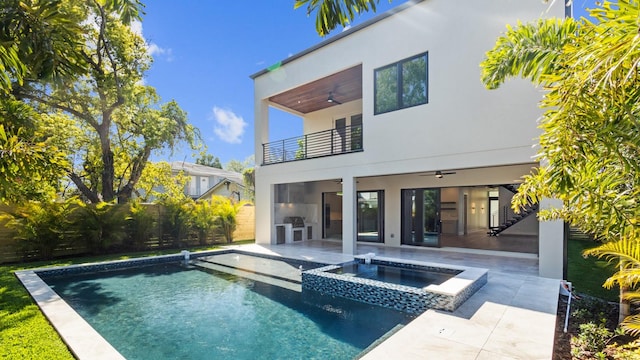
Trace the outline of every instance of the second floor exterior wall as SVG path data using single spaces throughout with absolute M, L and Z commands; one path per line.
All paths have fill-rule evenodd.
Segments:
M 354 28 L 287 62 L 275 70 L 254 75 L 255 87 L 256 164 L 262 164 L 262 145 L 270 141 L 268 110 L 270 97 L 356 66 L 362 67 L 361 98 L 306 114 L 291 112 L 303 117 L 304 134 L 334 128 L 336 119 L 362 113 L 362 131 L 363 151 L 345 156 L 274 165 L 277 169 L 264 166 L 256 172 L 265 174 L 311 170 L 326 167 L 345 167 L 377 165 L 370 175 L 389 172 L 424 171 L 447 168 L 461 168 L 530 162 L 535 153 L 532 147 L 539 133 L 536 122 L 542 111 L 537 107 L 543 92 L 524 80 L 510 80 L 497 90 L 486 90 L 480 80 L 480 64 L 486 51 L 492 48 L 498 36 L 506 30 L 506 24 L 532 21 L 541 17 L 564 16 L 565 11 L 563 2 L 544 3 L 538 0 L 464 0 L 458 1 L 431 0 L 420 2 L 360 29 Z M 420 54 L 427 54 L 427 104 L 375 114 L 375 75 L 377 70 Z

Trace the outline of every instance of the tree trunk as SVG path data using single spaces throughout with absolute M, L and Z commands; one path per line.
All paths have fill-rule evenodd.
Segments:
M 630 301 L 623 298 L 625 294 L 629 289 L 628 285 L 620 283 L 620 286 L 619 315 L 618 323 L 621 323 L 625 318 L 631 314 Z M 624 260 L 620 260 L 620 271 L 623 271 L 625 262 Z
M 100 202 L 100 200 L 96 193 L 90 190 L 78 175 L 72 172 L 71 172 L 67 174 L 72 181 L 75 185 L 76 185 L 78 189 L 90 202 L 95 204 Z
M 118 203 L 125 203 L 130 200 L 135 186 L 139 180 L 146 165 L 150 154 L 151 150 L 147 145 L 138 158 L 134 160 L 133 165 L 129 179 L 125 186 L 118 190 L 117 197 L 118 195 Z
M 101 127 L 100 135 L 103 166 L 101 176 L 102 190 L 101 190 L 103 201 L 109 202 L 113 200 L 115 196 L 113 180 L 114 180 L 114 168 L 113 153 L 110 147 L 110 141 L 107 127 L 105 135 L 102 132 L 103 127 Z

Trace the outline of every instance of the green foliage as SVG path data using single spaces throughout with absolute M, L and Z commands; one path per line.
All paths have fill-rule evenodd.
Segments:
M 8 218 L 7 227 L 15 231 L 15 239 L 19 240 L 19 247 L 25 258 L 31 258 L 52 259 L 55 249 L 65 242 L 73 242 L 77 234 L 74 230 L 74 223 L 71 219 L 73 215 L 79 208 L 80 204 L 75 198 L 64 202 L 40 202 L 30 201 L 18 206 L 15 210 L 3 214 L 3 217 Z
M 294 157 L 297 161 L 298 160 L 304 159 L 306 156 L 306 149 L 305 138 L 301 138 L 297 140 L 298 149 L 297 147 Z
M 227 243 L 231 243 L 233 240 L 233 232 L 235 231 L 237 224 L 236 217 L 241 207 L 247 203 L 245 202 L 239 202 L 235 203 L 228 198 L 221 196 L 213 196 L 211 200 L 211 204 L 213 208 L 213 213 L 215 216 L 215 224 L 217 228 L 223 235 Z
M 144 249 L 144 244 L 153 237 L 154 232 L 157 222 L 155 217 L 150 212 L 146 206 L 141 205 L 141 203 L 137 201 L 132 201 L 130 204 L 129 215 L 125 218 L 128 237 L 128 247 L 134 250 L 140 250 Z
M 191 221 L 192 227 L 198 232 L 199 245 L 207 245 L 207 239 L 216 226 L 216 214 L 211 202 L 207 201 L 198 201 L 193 204 L 191 211 Z
M 165 194 L 158 203 L 163 206 L 163 212 L 161 218 L 163 243 L 166 238 L 171 242 L 172 246 L 180 246 L 185 239 L 189 236 L 189 231 L 191 228 L 191 215 L 194 204 L 194 200 L 186 196 L 182 191 L 171 196 L 169 193 Z
M 549 76 L 568 68 L 563 59 L 563 49 L 574 41 L 575 35 L 579 24 L 570 18 L 562 19 L 539 19 L 536 23 L 524 24 L 519 21 L 515 28 L 507 24 L 507 32 L 497 40 L 496 45 L 486 55 L 486 59 L 481 63 L 482 73 L 482 80 L 488 89 L 496 89 L 510 77 L 518 76 L 529 79 L 535 83 L 544 83 Z
M 581 324 L 578 336 L 572 339 L 573 346 L 572 349 L 572 355 L 578 358 L 607 359 L 603 352 L 606 346 L 608 341 L 613 335 L 611 331 L 605 326 L 603 322 L 597 324 L 590 322 L 585 324 Z
M 125 226 L 129 208 L 129 204 L 119 205 L 113 203 L 101 202 L 103 203 L 83 205 L 78 213 L 79 234 L 92 254 L 99 254 L 103 253 L 108 249 L 110 245 L 120 243 L 127 237 Z
M 72 6 L 68 6 L 67 2 L 62 0 L 33 0 L 29 1 L 5 0 L 0 11 L 0 71 L 0 89 L 8 93 L 14 88 L 35 80 L 58 82 L 61 78 L 73 76 L 84 72 L 86 63 L 79 58 L 77 40 L 80 36 L 81 31 L 78 14 Z
M 201 156 L 196 159 L 196 164 L 204 165 L 207 166 L 215 168 L 222 169 L 222 165 L 219 158 L 214 156 L 215 155 L 203 153 Z
M 141 81 L 151 62 L 144 39 L 130 29 L 131 20 L 141 20 L 143 4 L 138 0 L 83 1 L 79 0 L 29 1 L 7 0 L 0 11 L 0 68 L 8 69 L 0 80 L 0 90 L 10 91 L 16 99 L 32 106 L 38 106 L 39 114 L 65 119 L 67 133 L 53 131 L 52 140 L 72 164 L 63 164 L 69 178 L 86 201 L 96 204 L 102 201 L 109 202 L 117 198 L 121 202 L 129 201 L 151 154 L 166 149 L 172 151 L 182 142 L 195 149 L 199 144 L 198 130 L 188 124 L 186 114 L 173 100 L 163 105 L 152 87 L 142 85 Z M 13 137 L 8 136 L 5 145 L 16 156 L 12 161 L 20 165 L 41 164 L 45 162 L 37 156 L 55 148 L 50 146 L 40 151 L 39 143 L 17 133 L 17 126 Z M 19 173 L 18 179 L 30 178 L 34 173 L 29 166 L 4 166 L 0 162 L 0 169 L 8 168 Z M 22 143 L 29 145 L 34 151 L 26 152 Z M 38 119 L 36 128 L 42 127 L 42 119 Z M 57 149 L 52 154 L 59 156 Z
M 513 201 L 514 210 L 531 203 L 537 203 L 543 198 L 556 198 L 562 202 L 562 207 L 545 209 L 539 211 L 539 219 L 546 220 L 561 219 L 604 242 L 603 246 L 586 253 L 617 260 L 620 269 L 604 285 L 620 284 L 623 289 L 633 289 L 637 284 L 638 249 L 640 244 L 640 205 L 637 200 L 640 196 L 640 134 L 637 120 L 640 115 L 640 84 L 637 80 L 637 69 L 640 62 L 640 44 L 637 21 L 640 15 L 640 5 L 637 1 L 621 0 L 616 2 L 605 1 L 589 14 L 597 20 L 594 24 L 585 18 L 575 21 L 570 19 L 542 21 L 528 25 L 520 24 L 498 40 L 495 48 L 487 53 L 487 58 L 483 63 L 483 79 L 487 87 L 494 88 L 507 78 L 513 76 L 524 76 L 547 90 L 541 105 L 545 112 L 539 123 L 542 130 L 538 158 L 541 164 L 539 169 L 526 177 Z M 633 328 L 625 321 L 626 328 L 636 334 L 640 329 L 640 319 L 628 318 L 635 323 Z M 636 294 L 628 294 L 622 299 L 637 299 Z
M 242 173 L 243 177 L 243 181 L 245 188 L 245 198 L 252 202 L 255 200 L 255 167 L 245 169 Z
M 242 161 L 233 159 L 226 163 L 223 168 L 228 171 L 230 171 L 238 173 L 242 173 L 246 170 L 255 166 L 255 160 L 254 155 L 250 155 L 243 160 Z
M 64 153 L 52 142 L 52 138 L 46 135 L 46 130 L 36 125 L 41 117 L 32 107 L 9 96 L 0 96 L 0 116 L 3 120 L 3 124 L 0 124 L 0 202 L 17 203 L 28 200 L 40 200 L 51 198 L 59 188 L 60 181 L 65 174 L 69 164 Z
M 344 27 L 352 21 L 356 15 L 364 12 L 371 11 L 375 12 L 379 0 L 295 0 L 294 9 L 305 6 L 307 7 L 307 16 L 311 15 L 313 12 L 317 12 L 316 17 L 316 30 L 320 36 L 325 36 L 339 24 Z

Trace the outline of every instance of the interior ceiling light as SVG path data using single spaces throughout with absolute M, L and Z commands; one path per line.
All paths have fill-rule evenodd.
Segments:
M 327 102 L 335 104 L 342 104 L 342 103 L 334 99 L 333 94 L 334 93 L 330 92 L 328 97 Z

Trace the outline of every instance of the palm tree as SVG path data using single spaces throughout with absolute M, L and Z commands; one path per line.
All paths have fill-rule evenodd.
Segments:
M 640 245 L 637 239 L 626 239 L 605 243 L 598 247 L 586 250 L 583 254 L 595 256 L 617 262 L 619 270 L 604 282 L 603 287 L 610 288 L 616 285 L 620 286 L 621 296 L 621 304 L 625 309 L 621 310 L 620 325 L 625 331 L 635 336 L 640 335 L 640 314 L 626 315 L 630 313 L 630 304 L 637 304 L 640 300 L 640 291 L 628 289 L 635 289 L 640 279 Z
M 531 203 L 538 203 L 541 198 L 555 198 L 562 201 L 562 207 L 542 210 L 538 216 L 543 220 L 563 220 L 603 241 L 604 245 L 586 253 L 592 255 L 620 258 L 620 271 L 610 278 L 605 285 L 610 286 L 616 283 L 621 284 L 621 317 L 629 316 L 626 301 L 638 297 L 637 292 L 633 292 L 636 284 L 640 235 L 640 151 L 640 134 L 637 120 L 640 116 L 640 84 L 637 80 L 637 69 L 640 62 L 640 43 L 637 20 L 640 15 L 640 3 L 629 0 L 620 0 L 614 3 L 606 1 L 589 14 L 596 19 L 595 24 L 586 19 L 541 20 L 532 24 L 518 24 L 514 27 L 507 27 L 507 32 L 497 40 L 495 47 L 488 52 L 482 64 L 482 79 L 488 88 L 496 88 L 508 78 L 517 76 L 528 79 L 545 90 L 541 106 L 545 111 L 539 122 L 542 131 L 538 156 L 541 165 L 538 170 L 527 176 L 512 204 L 515 210 Z M 633 333 L 639 318 L 629 317 L 623 323 Z
M 369 11 L 376 12 L 376 6 L 380 0 L 295 0 L 294 9 L 306 6 L 308 16 L 316 11 L 316 30 L 320 36 L 325 36 L 332 30 L 336 28 L 338 24 L 344 27 L 350 23 L 354 19 L 356 15 Z

